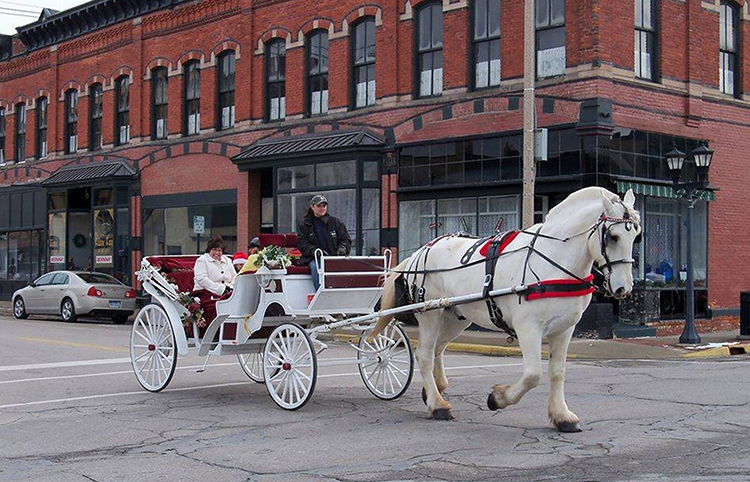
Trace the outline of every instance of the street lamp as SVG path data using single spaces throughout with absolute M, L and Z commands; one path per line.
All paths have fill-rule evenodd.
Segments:
M 693 150 L 692 154 L 696 167 L 694 178 L 684 182 L 680 182 L 680 176 L 685 159 L 685 154 L 675 148 L 665 155 L 667 164 L 672 175 L 674 190 L 677 195 L 687 200 L 687 214 L 686 225 L 687 237 L 686 244 L 687 268 L 686 291 L 686 319 L 684 328 L 678 342 L 682 344 L 691 344 L 700 343 L 701 339 L 696 330 L 694 318 L 694 287 L 692 259 L 692 215 L 698 189 L 705 189 L 708 185 L 707 174 L 714 152 L 703 143 L 699 147 Z

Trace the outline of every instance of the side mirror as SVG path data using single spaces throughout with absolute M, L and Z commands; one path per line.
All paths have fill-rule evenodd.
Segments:
M 34 287 L 36 287 L 36 283 L 33 281 L 29 283 L 29 286 L 33 288 Z

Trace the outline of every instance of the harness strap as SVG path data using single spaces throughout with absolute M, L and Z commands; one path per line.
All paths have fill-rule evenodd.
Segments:
M 494 274 L 500 253 L 500 249 L 506 239 L 515 234 L 511 231 L 499 235 L 495 236 L 490 243 L 487 253 L 485 267 L 485 279 L 483 285 L 483 296 L 486 302 L 490 321 L 497 327 L 505 332 L 512 337 L 517 339 L 517 335 L 514 329 L 510 327 L 504 319 L 501 309 L 498 307 L 493 297 L 488 295 L 493 289 L 493 284 Z
M 470 260 L 476 251 L 482 246 L 489 240 L 494 236 L 488 236 L 479 239 L 465 252 L 460 261 L 461 265 L 466 265 Z

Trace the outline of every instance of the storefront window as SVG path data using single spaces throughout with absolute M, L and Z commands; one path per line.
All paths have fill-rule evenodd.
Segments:
M 233 254 L 237 249 L 237 209 L 236 204 L 226 204 L 224 205 L 179 207 L 173 208 L 147 209 L 144 213 L 144 254 L 149 255 L 161 255 L 202 254 L 205 250 L 208 241 L 212 236 L 221 235 L 227 245 L 227 254 Z M 204 220 L 204 233 L 199 235 L 194 232 L 193 223 L 195 216 L 202 216 Z
M 62 212 L 60 213 L 50 213 L 48 217 L 49 241 L 48 239 L 49 249 L 49 265 L 51 270 L 58 270 L 67 268 L 65 256 L 66 250 L 66 213 Z
M 31 279 L 31 258 L 32 256 L 30 232 L 26 231 L 20 232 L 11 232 L 8 239 L 9 249 L 8 274 L 10 280 L 20 280 Z
M 378 189 L 362 189 L 362 196 L 362 254 L 365 255 L 375 255 L 380 254 L 380 198 Z
M 114 226 L 113 208 L 106 208 L 104 209 L 96 209 L 94 212 L 94 231 L 95 269 L 100 270 L 104 269 L 105 272 L 110 272 L 113 268 Z M 111 196 L 111 189 L 109 191 Z
M 8 279 L 8 233 L 0 233 L 0 279 Z

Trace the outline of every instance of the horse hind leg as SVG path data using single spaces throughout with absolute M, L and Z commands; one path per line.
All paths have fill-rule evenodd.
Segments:
M 435 358 L 435 352 L 442 329 L 442 316 L 436 312 L 419 314 L 419 340 L 416 355 L 423 381 L 423 398 L 427 406 L 430 417 L 439 420 L 450 420 L 454 418 L 451 405 L 442 398 L 434 376 Z
M 565 401 L 564 394 L 564 384 L 566 359 L 568 348 L 574 329 L 574 326 L 565 331 L 549 337 L 550 356 L 549 365 L 550 391 L 549 395 L 548 414 L 550 421 L 556 429 L 562 432 L 581 432 L 579 417 L 569 409 Z
M 434 375 L 439 392 L 442 396 L 449 384 L 445 373 L 444 362 L 444 353 L 448 344 L 459 336 L 471 323 L 471 322 L 459 316 L 451 310 L 445 310 L 443 317 L 443 322 L 441 326 L 441 330 L 435 350 Z
M 488 407 L 492 410 L 502 409 L 514 404 L 518 403 L 524 394 L 539 384 L 542 372 L 541 361 L 541 332 L 535 329 L 523 331 L 517 329 L 519 344 L 521 348 L 523 357 L 524 369 L 522 377 L 517 381 L 510 385 L 495 385 L 489 395 L 487 402 Z

